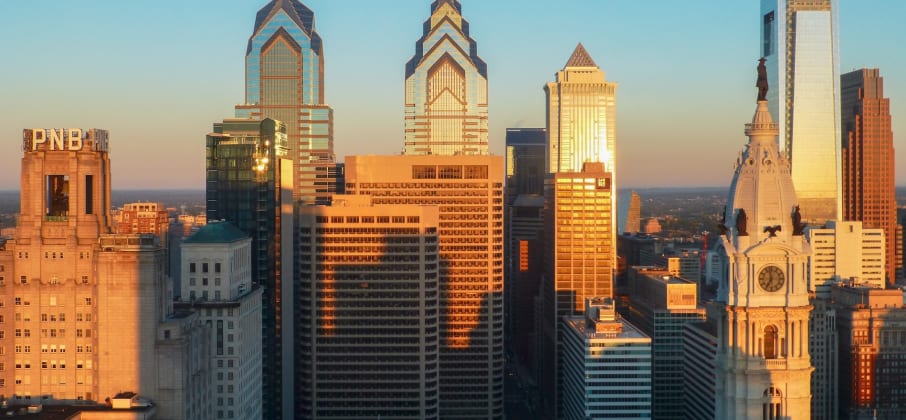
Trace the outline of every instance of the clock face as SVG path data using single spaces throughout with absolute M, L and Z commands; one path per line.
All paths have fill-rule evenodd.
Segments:
M 771 292 L 775 292 L 781 289 L 785 282 L 785 276 L 783 271 L 779 267 L 773 266 L 767 266 L 760 271 L 758 278 L 759 285 L 766 291 Z

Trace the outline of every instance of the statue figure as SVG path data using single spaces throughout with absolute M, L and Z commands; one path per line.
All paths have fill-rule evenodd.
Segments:
M 718 227 L 720 231 L 721 235 L 723 235 L 727 234 L 726 219 L 726 205 L 725 205 L 721 214 L 721 218 Z
M 800 208 L 798 204 L 794 209 L 794 211 L 792 215 L 793 233 L 794 236 L 799 236 L 803 235 L 804 227 L 801 220 Z
M 766 100 L 766 97 L 769 87 L 767 76 L 767 72 L 765 64 L 766 59 L 762 56 L 759 60 L 759 64 L 757 70 L 758 76 L 756 86 L 758 89 L 758 96 L 757 100 L 762 101 Z
M 747 217 L 746 213 L 744 209 L 739 209 L 736 218 L 736 228 L 738 236 L 748 236 L 747 229 Z

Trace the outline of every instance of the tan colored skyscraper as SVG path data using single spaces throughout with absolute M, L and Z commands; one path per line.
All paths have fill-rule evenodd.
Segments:
M 605 74 L 596 64 L 580 42 L 563 69 L 557 72 L 555 81 L 547 84 L 544 89 L 547 100 L 547 127 L 549 151 L 548 173 L 583 171 L 584 162 L 603 162 L 605 171 L 615 175 L 615 148 L 616 128 L 615 97 L 616 83 L 606 81 Z
M 841 75 L 842 100 L 843 165 L 843 204 L 845 220 L 862 221 L 865 228 L 883 228 L 886 242 L 886 278 L 888 284 L 894 284 L 896 279 L 896 269 L 902 265 L 902 255 L 897 256 L 896 235 L 897 223 L 894 175 L 895 163 L 889 99 L 883 96 L 883 81 L 878 69 L 862 69 Z
M 405 144 L 404 153 L 408 155 L 484 155 L 488 153 L 488 108 L 487 65 L 478 55 L 476 41 L 469 36 L 469 24 L 462 16 L 461 6 L 459 0 L 435 0 L 431 5 L 431 16 L 424 24 L 424 34 L 416 43 L 416 53 L 406 65 L 405 82 Z
M 355 195 L 370 195 L 375 205 L 417 204 L 439 206 L 438 236 L 439 240 L 439 331 L 440 383 L 439 401 L 441 418 L 462 419 L 474 418 L 499 419 L 503 418 L 503 366 L 504 362 L 503 325 L 503 158 L 498 156 L 404 156 L 350 156 L 346 158 L 346 192 Z
M 26 398 L 75 399 L 101 401 L 126 390 L 154 397 L 158 389 L 154 336 L 160 323 L 168 313 L 169 298 L 163 276 L 164 256 L 157 240 L 151 235 L 113 235 L 110 213 L 110 165 L 106 130 L 64 129 L 26 129 L 23 134 L 20 217 L 14 239 L 0 248 L 0 395 Z
M 561 355 L 563 350 L 561 338 L 562 317 L 584 315 L 586 299 L 599 297 L 608 298 L 613 297 L 613 278 L 616 264 L 615 241 L 611 214 L 613 210 L 612 175 L 604 170 L 604 163 L 583 163 L 583 171 L 555 173 L 546 188 L 545 209 L 544 265 L 545 271 L 541 286 L 541 312 L 542 318 L 538 332 L 541 338 L 541 368 L 539 374 L 542 395 L 561 399 L 564 388 L 562 371 L 563 361 Z M 555 400 L 551 398 L 548 411 L 553 411 Z

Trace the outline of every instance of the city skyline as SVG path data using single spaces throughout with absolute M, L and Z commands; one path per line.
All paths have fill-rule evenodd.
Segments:
M 14 64 L 0 70 L 6 82 L 0 88 L 0 134 L 5 140 L 0 150 L 0 189 L 16 189 L 19 184 L 20 132 L 25 127 L 102 127 L 109 130 L 117 148 L 113 188 L 204 188 L 204 135 L 210 131 L 210 122 L 221 119 L 244 100 L 244 47 L 253 24 L 247 18 L 268 2 L 160 2 L 153 9 L 137 2 L 111 4 L 98 0 L 72 4 L 61 2 L 0 4 L 0 35 L 15 41 L 0 45 L 0 53 Z M 759 10 L 757 2 L 727 6 L 714 0 L 691 8 L 670 2 L 653 9 L 636 3 L 569 2 L 552 7 L 545 2 L 483 2 L 462 0 L 463 14 L 469 20 L 471 36 L 480 44 L 480 55 L 488 64 L 490 151 L 503 156 L 506 127 L 544 127 L 544 86 L 562 66 L 577 43 L 581 41 L 608 78 L 621 86 L 617 110 L 621 188 L 656 186 L 725 186 L 733 169 L 727 163 L 738 153 L 744 137 L 736 122 L 751 116 L 752 64 L 759 55 Z M 404 135 L 404 72 L 430 1 L 398 1 L 376 8 L 363 1 L 344 1 L 342 8 L 326 0 L 309 0 L 302 2 L 316 13 L 316 29 L 325 43 L 325 102 L 335 110 L 335 143 L 338 162 L 353 154 L 398 154 Z M 873 0 L 868 8 L 851 0 L 840 0 L 840 52 L 842 73 L 861 67 L 879 67 L 886 78 L 896 144 L 902 98 L 906 96 L 906 80 L 897 76 L 906 68 L 906 60 L 889 53 L 906 34 L 894 19 L 906 12 L 906 3 Z M 906 185 L 906 170 L 899 170 L 896 184 Z M 68 18 L 54 22 L 43 18 L 51 13 Z M 518 18 L 507 18 L 518 4 Z M 142 16 L 141 25 L 134 24 L 134 16 Z M 373 74 L 362 78 L 363 67 Z

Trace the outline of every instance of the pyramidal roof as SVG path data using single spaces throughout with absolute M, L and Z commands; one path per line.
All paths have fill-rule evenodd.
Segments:
M 568 61 L 565 67 L 597 67 L 597 65 L 588 53 L 580 41 Z

